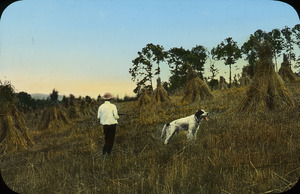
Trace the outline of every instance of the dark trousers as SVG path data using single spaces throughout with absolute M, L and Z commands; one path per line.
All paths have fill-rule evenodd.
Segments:
M 107 154 L 105 153 L 110 154 L 112 149 L 112 148 L 114 144 L 115 135 L 116 131 L 116 124 L 112 125 L 103 125 L 104 132 L 105 138 L 105 143 L 103 149 L 103 155 Z

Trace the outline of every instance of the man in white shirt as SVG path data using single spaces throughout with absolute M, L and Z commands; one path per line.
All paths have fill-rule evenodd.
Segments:
M 100 124 L 103 125 L 104 132 L 105 138 L 105 143 L 103 149 L 103 155 L 107 154 L 110 155 L 114 143 L 116 128 L 117 123 L 118 125 L 117 119 L 119 119 L 118 111 L 117 110 L 116 106 L 110 102 L 115 97 L 110 93 L 105 93 L 102 99 L 106 101 L 100 106 L 99 105 L 98 111 L 97 118 L 100 119 Z

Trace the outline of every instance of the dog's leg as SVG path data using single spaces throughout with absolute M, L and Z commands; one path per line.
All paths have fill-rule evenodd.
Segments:
M 162 138 L 163 142 L 166 137 L 166 133 L 170 125 L 170 123 L 166 123 L 168 124 L 165 124 L 161 132 L 161 140 Z
M 188 130 L 186 135 L 188 140 L 194 139 L 195 140 L 196 139 L 198 130 L 200 125 L 198 125 L 196 129 L 194 129 Z
M 188 140 L 191 140 L 193 137 L 193 132 L 190 130 L 188 130 L 186 136 Z
M 168 128 L 168 130 L 166 132 L 166 139 L 164 140 L 164 144 L 167 145 L 170 140 L 174 135 L 175 134 L 175 130 L 173 129 Z
M 166 135 L 166 125 L 164 125 L 163 129 L 162 127 L 161 136 L 161 140 L 164 140 Z
M 200 127 L 200 123 L 199 123 L 194 134 L 194 139 L 198 138 L 197 137 L 197 133 Z

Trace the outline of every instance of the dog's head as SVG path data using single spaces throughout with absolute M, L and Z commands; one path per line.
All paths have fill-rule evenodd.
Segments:
M 208 121 L 208 115 L 209 113 L 203 110 L 198 110 L 195 114 L 196 118 L 200 121 L 200 120 L 204 119 Z

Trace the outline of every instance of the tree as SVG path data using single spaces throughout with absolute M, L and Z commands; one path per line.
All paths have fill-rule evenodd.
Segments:
M 220 59 L 225 61 L 225 65 L 228 65 L 230 70 L 229 81 L 229 88 L 231 85 L 231 67 L 240 57 L 241 59 L 241 51 L 237 45 L 237 43 L 230 37 L 225 39 L 225 42 L 222 41 L 217 47 L 212 49 L 211 53 L 213 57 L 219 60 L 221 60 Z
M 76 104 L 76 99 L 74 95 L 72 94 L 70 94 L 68 100 L 69 98 L 69 105 L 74 107 Z
M 175 90 L 184 86 L 186 82 L 187 65 L 187 61 L 186 57 L 189 55 L 189 51 L 181 47 L 180 48 L 174 47 L 175 48 L 171 48 L 167 53 L 167 61 L 170 68 L 171 75 L 169 79 L 170 84 L 169 89 L 171 91 L 175 91 Z
M 250 77 L 253 77 L 254 75 L 255 70 L 258 58 L 258 54 L 257 51 L 256 46 L 258 42 L 255 36 L 251 34 L 248 41 L 246 42 L 242 45 L 241 50 L 244 55 L 246 55 L 246 60 L 248 60 L 247 73 Z
M 91 97 L 87 95 L 85 98 L 85 101 L 89 104 L 91 104 L 92 100 L 92 98 Z
M 282 45 L 284 40 L 281 35 L 281 33 L 279 29 L 273 29 L 270 33 L 269 31 L 267 38 L 270 43 L 271 43 L 273 50 L 274 60 L 275 58 L 276 72 L 278 68 L 277 65 L 277 57 L 279 57 L 283 49 L 283 47 Z
M 56 103 L 58 102 L 58 91 L 54 89 L 53 88 L 51 95 L 50 93 L 50 98 L 51 102 Z
M 287 54 L 290 65 L 292 61 L 295 61 L 295 55 L 293 51 L 294 50 L 293 46 L 294 42 L 292 35 L 292 31 L 289 27 L 285 26 L 286 27 L 282 29 L 281 32 L 284 38 L 283 48 L 284 48 L 286 54 Z
M 14 91 L 14 87 L 12 86 L 10 82 L 6 81 L 3 84 L 0 80 L 0 106 L 4 104 L 6 105 L 9 104 L 15 104 L 16 100 L 16 96 Z
M 170 49 L 167 53 L 167 61 L 169 66 L 171 70 L 171 77 L 169 78 L 170 84 L 170 88 L 169 86 L 170 91 L 174 91 L 186 85 L 186 83 L 188 66 L 192 66 L 190 67 L 196 72 L 197 76 L 203 79 L 203 77 L 204 65 L 207 58 L 207 52 L 206 50 L 203 46 L 199 45 L 194 46 L 191 50 L 187 50 L 181 47 L 179 48 L 175 47 Z
M 67 107 L 69 106 L 69 100 L 64 94 L 62 100 L 63 101 L 61 101 L 64 106 Z
M 294 26 L 292 30 L 294 38 L 294 42 L 300 49 L 300 24 L 298 24 Z M 300 73 L 300 56 L 298 56 L 298 58 L 296 60 L 296 65 L 294 66 L 296 70 L 297 68 L 299 73 Z
M 195 45 L 197 46 L 193 47 L 189 53 L 187 61 L 192 67 L 200 78 L 203 79 L 204 64 L 205 64 L 208 55 L 206 50 L 203 46 L 199 45 Z
M 24 109 L 29 109 L 27 108 L 32 107 L 33 109 L 34 101 L 31 96 L 31 95 L 25 92 L 19 92 L 17 95 L 18 102 L 18 106 L 22 107 Z
M 97 102 L 100 102 L 101 100 L 101 95 L 98 95 L 97 98 Z
M 153 87 L 152 80 L 154 75 L 160 75 L 160 62 L 164 61 L 166 54 L 164 51 L 164 47 L 159 45 L 155 45 L 151 43 L 149 43 L 142 49 L 143 50 L 138 52 L 138 57 L 136 58 L 132 61 L 133 65 L 133 67 L 129 69 L 129 73 L 131 74 L 132 78 L 133 81 L 137 81 L 137 86 L 134 90 L 135 93 L 139 93 L 141 89 L 143 86 L 147 88 L 151 91 L 153 91 Z M 156 68 L 153 73 L 153 64 L 155 63 L 157 64 L 157 68 Z

